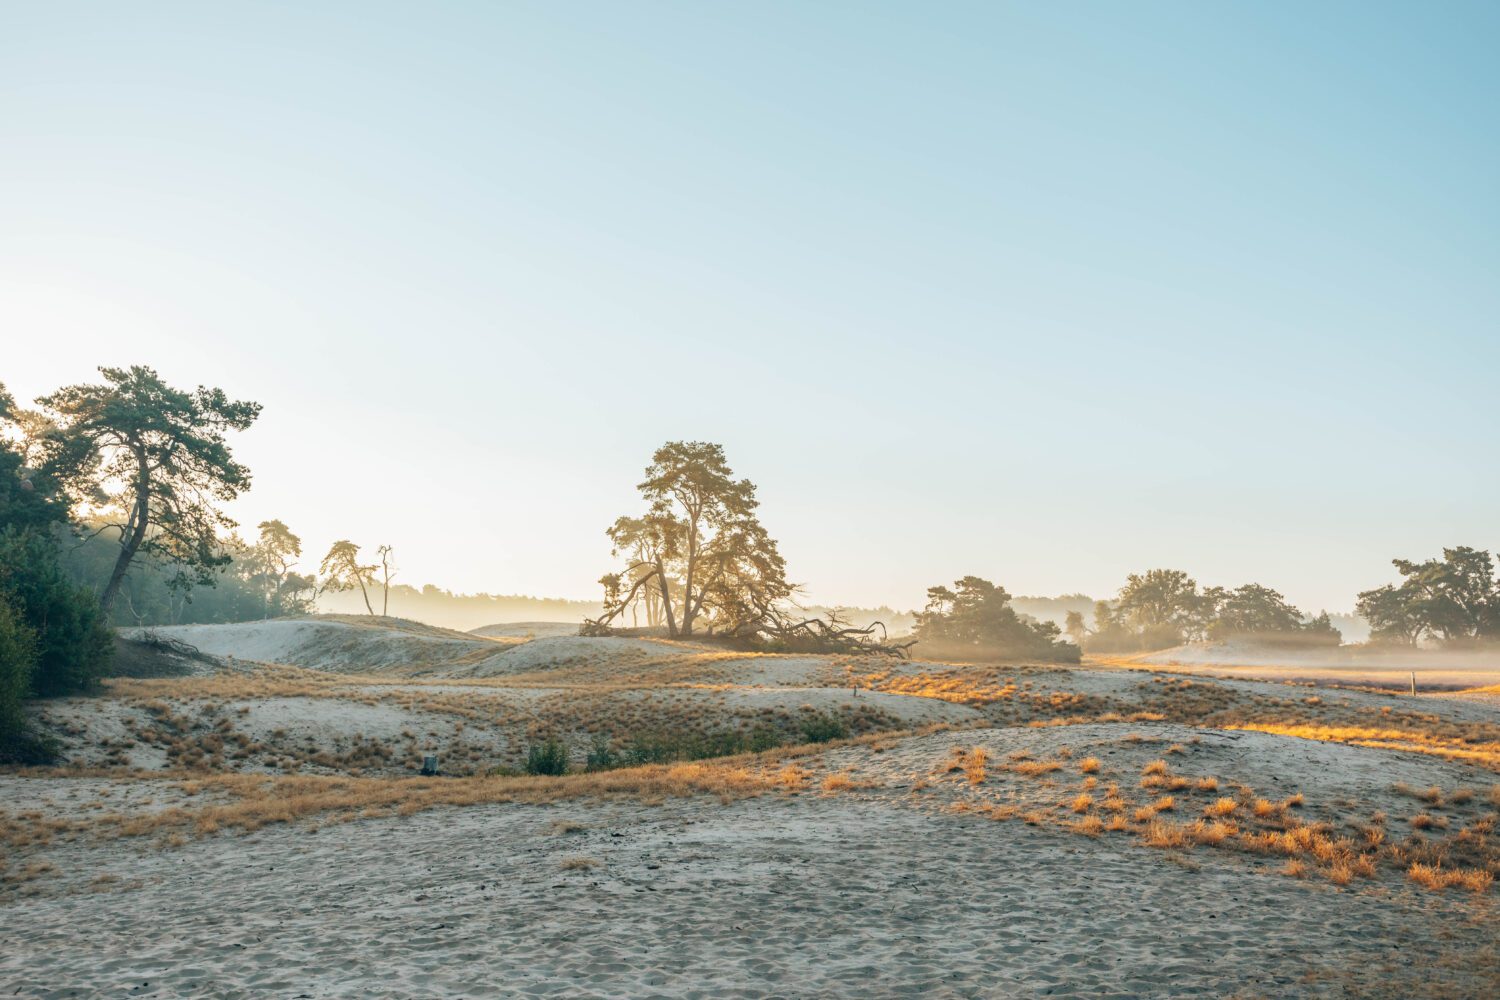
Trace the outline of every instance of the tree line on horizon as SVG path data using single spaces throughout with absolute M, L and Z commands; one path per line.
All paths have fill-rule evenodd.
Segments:
M 1064 631 L 1076 642 L 1093 652 L 1123 652 L 1161 649 L 1190 642 L 1244 638 L 1275 645 L 1309 647 L 1338 646 L 1343 638 L 1326 611 L 1310 617 L 1288 603 L 1280 592 L 1253 582 L 1231 590 L 1219 587 L 1202 588 L 1184 571 L 1161 569 L 1131 575 L 1114 600 L 1097 602 L 1091 627 L 1077 611 L 1069 611 Z M 1441 557 L 1422 561 L 1392 560 L 1403 581 L 1359 593 L 1355 613 L 1369 624 L 1372 644 L 1411 648 L 1426 644 L 1448 649 L 1477 648 L 1500 640 L 1500 580 L 1492 553 L 1463 546 L 1444 549 Z
M 251 487 L 250 471 L 233 458 L 227 435 L 253 425 L 261 406 L 207 387 L 185 392 L 167 385 L 150 367 L 100 368 L 101 382 L 63 387 L 24 410 L 0 387 L 0 756 L 41 753 L 24 742 L 22 699 L 88 690 L 104 672 L 112 651 L 109 625 L 248 620 L 311 612 L 321 594 L 358 592 L 367 614 L 387 613 L 396 571 L 391 545 L 380 545 L 372 562 L 348 539 L 334 541 L 314 572 L 301 571 L 302 540 L 280 520 L 261 521 L 255 541 L 242 541 L 222 507 Z M 756 486 L 734 475 L 720 444 L 675 441 L 658 448 L 639 487 L 644 509 L 618 518 L 606 531 L 621 567 L 603 576 L 602 612 L 584 626 L 596 632 L 639 627 L 675 637 L 706 637 L 766 648 L 905 651 L 912 643 L 894 642 L 883 622 L 799 604 L 778 546 L 759 520 Z M 1307 617 L 1270 587 L 1202 588 L 1182 570 L 1155 570 L 1131 575 L 1115 599 L 1096 603 L 1092 624 L 1071 608 L 1063 626 L 1019 612 L 1006 589 L 976 575 L 929 589 L 926 608 L 911 613 L 913 639 L 934 655 L 993 655 L 1076 661 L 1082 649 L 1099 652 L 1159 648 L 1189 641 L 1245 635 L 1318 645 L 1341 641 L 1327 613 Z M 1500 638 L 1500 583 L 1489 551 L 1456 546 L 1427 561 L 1394 560 L 1403 581 L 1360 593 L 1357 608 L 1379 643 L 1468 647 Z M 428 585 L 422 595 L 446 593 Z
M 787 644 L 798 619 L 786 612 L 798 588 L 787 580 L 785 562 L 758 519 L 755 484 L 735 477 L 719 444 L 678 441 L 658 448 L 638 488 L 646 507 L 641 514 L 620 516 L 606 531 L 623 566 L 601 577 L 605 611 L 590 625 L 605 630 L 628 618 L 630 628 L 660 631 L 670 637 L 709 636 Z M 1184 570 L 1154 569 L 1130 575 L 1114 599 L 1095 602 L 1091 624 L 1080 608 L 1068 608 L 1063 626 L 1018 612 L 1008 591 L 979 576 L 965 576 L 952 586 L 929 587 L 927 607 L 912 614 L 914 636 L 926 654 L 936 656 L 983 652 L 1007 656 L 1076 660 L 1080 650 L 1103 653 L 1158 650 L 1197 641 L 1243 638 L 1284 647 L 1334 647 L 1344 640 L 1330 613 L 1304 614 L 1275 589 L 1258 583 L 1202 587 Z M 1392 561 L 1404 581 L 1360 593 L 1356 611 L 1370 623 L 1372 642 L 1413 647 L 1426 642 L 1453 648 L 1500 640 L 1500 584 L 1490 552 L 1462 547 L 1445 549 L 1441 559 Z M 832 625 L 847 624 L 836 611 L 824 617 Z
M 1190 642 L 1246 638 L 1288 646 L 1338 646 L 1343 638 L 1326 611 L 1310 617 L 1288 603 L 1280 592 L 1253 582 L 1234 588 L 1202 587 L 1183 570 L 1155 569 L 1130 575 L 1114 599 L 1096 602 L 1091 626 L 1078 611 L 1069 611 L 1064 630 L 1079 646 L 1096 653 L 1139 652 L 1169 648 Z

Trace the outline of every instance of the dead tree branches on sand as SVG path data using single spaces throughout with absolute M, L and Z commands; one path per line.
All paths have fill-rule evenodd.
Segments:
M 800 607 L 782 608 L 752 600 L 745 615 L 728 631 L 711 630 L 697 637 L 702 641 L 772 651 L 867 655 L 887 655 L 907 660 L 917 639 L 892 643 L 883 622 L 875 621 L 866 626 L 853 625 L 835 610 L 824 616 L 807 616 Z M 598 618 L 585 620 L 579 634 L 585 636 L 606 636 L 626 634 L 634 631 L 612 627 L 611 623 L 625 606 L 622 602 Z

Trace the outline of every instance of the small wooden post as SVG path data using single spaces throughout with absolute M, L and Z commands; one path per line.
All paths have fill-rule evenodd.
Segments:
M 1411 681 L 1411 696 L 1417 696 L 1417 686 L 1415 673 L 1413 670 L 1410 675 Z

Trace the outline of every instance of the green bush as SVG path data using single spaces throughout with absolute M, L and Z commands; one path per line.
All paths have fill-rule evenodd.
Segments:
M 705 734 L 675 732 L 671 733 L 651 732 L 634 734 L 629 738 L 621 755 L 622 762 L 631 766 L 658 763 L 715 758 L 743 753 L 756 748 L 767 749 L 780 743 L 773 730 L 767 735 L 759 730 L 750 737 L 736 730 Z
M 654 733 L 636 733 L 629 737 L 624 747 L 621 757 L 623 763 L 628 766 L 636 766 L 657 763 L 664 763 L 680 759 L 682 751 L 682 742 L 679 736 Z
M 529 746 L 525 768 L 526 773 L 532 775 L 550 775 L 554 776 L 566 774 L 568 769 L 568 753 L 566 745 L 559 741 L 550 739 L 543 743 Z
M 751 752 L 763 752 L 771 749 L 781 744 L 782 740 L 779 734 L 773 727 L 763 724 L 755 727 L 750 734 L 747 749 Z
M 31 694 L 44 697 L 69 694 L 93 689 L 107 668 L 113 652 L 113 637 L 104 623 L 96 596 L 88 589 L 75 586 L 67 581 L 59 564 L 57 543 L 52 537 L 35 530 L 16 531 L 12 529 L 0 534 L 0 593 L 34 635 L 35 659 L 30 678 Z
M 586 769 L 591 771 L 608 770 L 620 765 L 620 755 L 612 749 L 610 741 L 606 737 L 598 736 L 594 740 L 586 758 Z
M 977 576 L 967 576 L 955 582 L 953 590 L 943 586 L 928 588 L 929 601 L 925 610 L 917 614 L 914 633 L 921 655 L 966 660 L 1034 660 L 1078 663 L 1082 657 L 1079 647 L 1060 638 L 1061 630 L 1052 622 L 1035 620 L 1016 611 L 1011 603 L 1012 597 L 1004 588 Z
M 0 592 L 0 759 L 12 756 L 8 751 L 22 740 L 26 731 L 25 716 L 22 703 L 29 693 L 31 676 L 36 660 L 36 635 Z
M 620 750 L 613 750 L 611 741 L 598 737 L 587 757 L 588 770 L 605 770 L 617 767 L 667 763 L 716 758 L 751 752 L 762 752 L 788 742 L 782 733 L 770 725 L 760 724 L 747 734 L 736 730 L 708 733 L 647 731 L 634 733 L 625 739 Z M 842 728 L 842 722 L 834 719 L 834 724 Z
M 805 743 L 819 743 L 848 738 L 848 727 L 844 720 L 837 715 L 817 713 L 803 718 L 800 723 L 800 730 Z

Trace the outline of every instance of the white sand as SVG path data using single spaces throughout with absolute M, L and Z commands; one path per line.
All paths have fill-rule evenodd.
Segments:
M 982 722 L 984 717 L 982 713 L 965 705 L 928 698 L 875 691 L 862 690 L 857 693 L 848 688 L 770 687 L 736 687 L 723 691 L 725 705 L 734 708 L 755 709 L 764 707 L 783 708 L 810 708 L 821 713 L 840 708 L 874 707 L 890 714 L 904 727 L 913 727 L 942 722 L 959 724 Z
M 824 684 L 838 674 L 831 666 L 831 657 L 794 656 L 759 656 L 722 662 L 716 665 L 724 676 L 733 683 L 745 686 L 765 686 L 780 687 Z
M 146 838 L 99 842 L 89 835 L 8 852 L 10 870 L 45 858 L 57 871 L 0 889 L 0 996 L 310 997 L 557 996 L 1340 997 L 1373 985 L 1393 996 L 1423 996 L 1433 975 L 1457 976 L 1451 996 L 1500 996 L 1488 966 L 1468 960 L 1495 939 L 1495 915 L 1469 894 L 1420 890 L 1392 871 L 1346 888 L 1274 874 L 1282 859 L 1203 848 L 1170 854 L 1142 846 L 1135 832 L 1086 837 L 952 811 L 958 805 L 1056 809 L 1082 786 L 1075 762 L 1090 754 L 1135 799 L 1144 762 L 1165 756 L 1177 774 L 1245 784 L 1270 799 L 1303 793 L 1305 819 L 1345 825 L 1385 810 L 1396 838 L 1420 806 L 1392 786 L 1480 789 L 1472 803 L 1447 807 L 1456 828 L 1479 817 L 1493 773 L 1426 755 L 1153 722 L 988 728 L 984 711 L 940 700 L 831 685 L 843 669 L 826 657 L 703 658 L 694 646 L 650 640 L 551 636 L 497 649 L 493 640 L 371 624 L 308 620 L 190 628 L 183 639 L 217 654 L 352 673 L 329 697 L 276 697 L 215 703 L 161 694 L 174 711 L 210 731 L 221 719 L 277 756 L 288 748 L 342 750 L 363 737 L 397 749 L 385 773 L 403 773 L 413 752 L 515 754 L 531 714 L 551 710 L 580 720 L 621 715 L 648 720 L 686 711 L 726 724 L 784 710 L 877 707 L 905 726 L 947 721 L 965 729 L 828 750 L 798 762 L 814 771 L 807 792 L 721 804 L 716 799 L 477 806 L 313 828 L 308 823 L 198 839 L 176 849 Z M 174 782 L 0 776 L 0 811 L 80 818 L 106 810 L 138 815 L 196 803 Z M 88 765 L 154 722 L 145 707 L 121 696 L 54 700 L 37 707 L 73 762 Z M 1292 700 L 1317 697 L 1324 709 L 1416 708 L 1452 722 L 1495 721 L 1493 701 L 1320 690 L 1256 680 L 1209 682 L 1230 692 Z M 1166 669 L 1143 663 L 1136 669 L 1015 668 L 1017 685 L 1029 693 L 1080 692 L 1126 706 L 1165 690 Z M 355 670 L 405 675 L 419 669 L 437 676 L 544 674 L 536 687 L 363 682 Z M 978 746 L 990 751 L 990 775 L 977 786 L 945 771 L 950 750 Z M 1039 779 L 1004 770 L 1010 753 L 1068 761 L 1068 767 Z M 682 665 L 684 687 L 627 686 L 665 665 Z M 148 770 L 169 764 L 161 747 L 136 741 L 128 763 Z M 878 669 L 913 675 L 954 670 L 949 664 L 878 662 Z M 572 668 L 605 668 L 606 686 L 563 684 Z M 870 786 L 824 796 L 820 780 L 839 773 Z M 1183 793 L 1177 819 L 1190 820 L 1215 793 Z M 469 720 L 437 709 L 444 697 L 478 712 Z M 564 872 L 564 859 L 593 858 L 599 867 Z M 585 824 L 578 834 L 554 833 L 558 818 Z M 264 770 L 266 753 L 226 765 Z M 581 754 L 584 728 L 568 737 Z
M 1316 683 L 1405 687 L 1414 671 L 1419 687 L 1454 689 L 1500 684 L 1500 649 L 1476 651 L 1381 649 L 1373 647 L 1346 647 L 1306 650 L 1287 650 L 1240 641 L 1192 644 L 1123 659 L 1145 666 L 1163 666 L 1182 671 L 1229 677 L 1251 677 L 1304 680 Z
M 900 789 L 866 795 L 769 797 L 723 805 L 705 798 L 652 807 L 631 803 L 470 807 L 307 830 L 275 827 L 247 837 L 220 836 L 166 851 L 140 844 L 66 844 L 52 851 L 60 873 L 37 883 L 36 893 L 0 902 L 0 985 L 23 996 L 362 996 L 955 996 L 1309 997 L 1346 995 L 1343 981 L 1393 962 L 1397 995 L 1419 995 L 1439 955 L 1492 943 L 1494 926 L 1461 894 L 1435 895 L 1388 876 L 1374 889 L 1350 890 L 1273 875 L 1274 860 L 1202 849 L 1174 862 L 1125 835 L 1093 840 L 1052 830 L 956 815 Z M 1287 762 L 1281 776 L 1319 802 L 1336 796 L 1350 773 L 1385 770 L 1381 752 L 1246 734 L 1240 741 L 1217 737 L 1181 770 L 1238 768 L 1240 777 L 1265 781 L 1263 761 Z M 972 745 L 973 733 L 915 739 L 877 756 L 862 748 L 832 752 L 822 769 L 856 766 L 890 775 L 927 771 L 952 744 Z M 1113 746 L 1119 732 L 997 731 L 984 738 L 997 752 L 1020 741 L 1042 754 L 1061 744 Z M 1405 778 L 1451 785 L 1454 765 L 1424 759 Z M 1480 997 L 1493 984 L 1470 978 L 1455 995 Z M 551 825 L 560 818 L 584 824 L 583 832 L 558 836 Z M 563 871 L 566 858 L 599 861 L 594 869 Z M 1190 738 L 1190 731 L 1164 726 L 1162 739 Z M 89 892 L 100 873 L 119 880 Z M 19 779 L 0 779 L 5 796 Z
M 618 665 L 623 676 L 632 667 L 647 661 L 686 655 L 696 651 L 694 647 L 652 640 L 614 637 L 582 637 L 581 636 L 538 638 L 510 648 L 500 656 L 490 658 L 466 672 L 456 672 L 451 675 L 484 677 L 551 669 L 561 667 L 607 664 Z
M 512 637 L 528 639 L 578 636 L 580 625 L 576 622 L 524 621 L 490 624 L 469 630 L 471 634 L 484 637 Z

